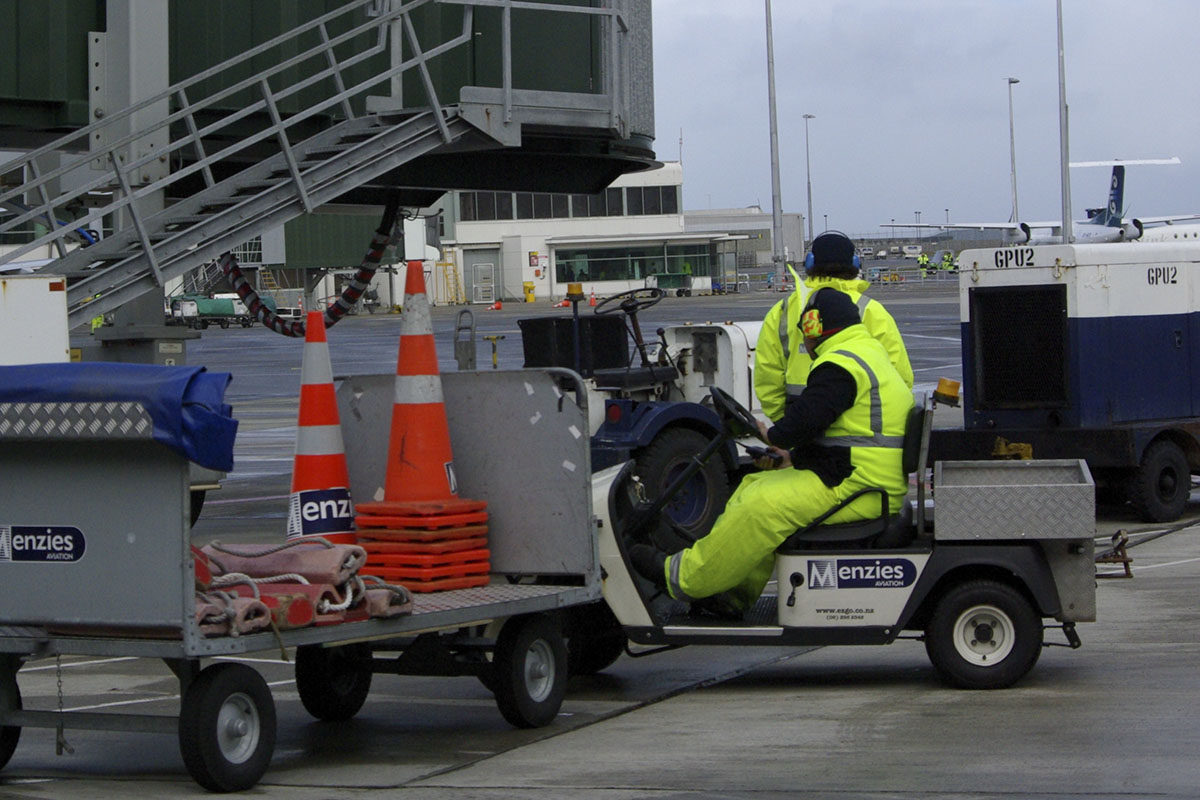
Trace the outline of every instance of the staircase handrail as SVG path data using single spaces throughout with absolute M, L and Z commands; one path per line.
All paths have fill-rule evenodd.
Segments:
M 42 203 L 0 224 L 0 234 L 37 218 L 45 221 L 50 231 L 0 257 L 1 265 L 44 245 L 56 242 L 126 206 L 146 246 L 135 202 L 200 171 L 207 187 L 215 185 L 210 166 L 254 144 L 276 137 L 290 164 L 294 186 L 305 209 L 311 211 L 286 130 L 339 104 L 350 119 L 354 116 L 348 100 L 417 66 L 430 109 L 434 109 L 444 138 L 448 137 L 443 110 L 428 72 L 427 62 L 472 40 L 474 6 L 503 7 L 502 76 L 507 116 L 511 116 L 512 75 L 510 18 L 512 9 L 590 14 L 607 18 L 613 39 L 614 59 L 618 32 L 627 30 L 616 8 L 594 8 L 504 0 L 409 0 L 380 11 L 377 0 L 355 0 L 275 37 L 233 59 L 189 77 L 152 96 L 86 126 L 5 164 L 6 172 L 30 165 L 34 179 L 0 195 L 0 207 L 8 199 L 33 192 L 41 194 Z M 53 151 L 67 150 L 80 141 L 90 142 L 95 133 L 128 120 L 139 111 L 175 98 L 181 107 L 150 126 L 82 154 L 43 174 L 38 174 L 35 161 Z M 316 30 L 321 34 L 320 43 L 197 101 L 189 101 L 187 89 L 238 67 L 272 49 Z M 434 3 L 465 6 L 461 33 L 426 50 L 422 50 L 409 15 L 414 9 Z M 350 87 L 344 87 L 342 72 L 386 50 L 389 32 L 394 22 L 401 22 L 412 56 Z M 271 125 L 214 153 L 204 153 L 201 139 L 265 109 L 271 116 Z M 194 163 L 134 188 L 127 180 L 137 169 L 186 147 L 194 147 L 198 158 Z M 183 120 L 189 132 L 170 141 L 167 147 L 123 164 L 118 157 L 120 151 L 153 132 Z M 56 210 L 93 190 L 122 186 L 110 202 L 77 219 L 59 222 Z M 258 86 L 264 98 L 203 127 L 197 125 L 196 115 L 230 97 Z M 46 190 L 52 181 L 99 159 L 107 160 L 110 170 L 50 199 Z M 278 102 L 330 78 L 337 91 L 284 118 L 278 114 Z M 323 55 L 328 65 L 273 92 L 269 79 Z M 372 5 L 380 13 L 332 38 L 325 27 L 330 21 Z M 375 45 L 339 60 L 333 48 L 374 30 L 379 34 Z M 604 69 L 601 96 L 610 95 L 616 116 L 618 96 L 614 71 Z

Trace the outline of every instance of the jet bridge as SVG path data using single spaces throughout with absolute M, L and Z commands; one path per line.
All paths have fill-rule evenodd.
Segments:
M 26 240 L 0 257 L 0 267 L 50 244 L 60 257 L 42 269 L 67 277 L 70 326 L 74 327 L 153 291 L 257 235 L 332 203 L 374 206 L 401 187 L 405 204 L 422 205 L 449 188 L 596 192 L 618 175 L 654 164 L 650 0 L 593 0 L 589 2 L 520 2 L 516 0 L 353 0 L 234 54 L 148 95 L 134 91 L 132 103 L 122 108 L 92 106 L 89 124 L 75 127 L 4 166 L 24 179 L 16 188 L 0 189 L 0 235 Z M 45 139 L 79 103 L 68 97 L 63 115 L 33 117 L 26 129 L 0 129 L 0 143 Z M 132 19 L 137 11 L 127 0 L 108 0 L 108 20 Z M 161 35 L 183 42 L 178 26 L 203 22 L 185 17 L 170 19 Z M 79 231 L 101 230 L 110 222 L 116 230 L 83 247 Z M 90 51 L 101 64 L 108 48 L 102 35 L 91 37 Z M 188 15 L 187 4 L 172 4 L 173 13 Z M 213 15 L 241 23 L 242 14 Z M 125 37 L 136 48 L 146 36 Z M 183 56 L 169 56 L 174 71 Z M 145 47 L 164 51 L 162 41 Z

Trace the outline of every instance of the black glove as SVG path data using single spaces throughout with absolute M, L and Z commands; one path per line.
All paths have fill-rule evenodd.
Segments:
M 650 545 L 644 544 L 636 544 L 629 549 L 630 559 L 635 571 L 658 587 L 665 587 L 666 583 L 665 574 L 665 565 L 667 554 Z

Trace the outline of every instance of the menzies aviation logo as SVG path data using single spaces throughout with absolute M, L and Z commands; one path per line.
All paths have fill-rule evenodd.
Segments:
M 917 572 L 915 565 L 909 560 L 900 558 L 884 559 L 813 559 L 808 562 L 808 589 L 900 588 L 911 585 L 915 580 Z
M 354 510 L 348 489 L 343 488 L 297 491 L 290 496 L 288 521 L 286 531 L 288 538 L 350 532 L 354 531 Z
M 45 526 L 0 525 L 0 562 L 26 562 L 47 563 L 79 561 L 83 557 L 86 547 L 85 537 L 77 527 L 56 525 Z

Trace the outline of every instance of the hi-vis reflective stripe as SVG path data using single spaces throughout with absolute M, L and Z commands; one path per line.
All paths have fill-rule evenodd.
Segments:
M 682 556 L 682 550 L 670 556 L 667 563 L 669 568 L 668 583 L 669 594 L 675 599 L 679 600 L 692 601 L 693 599 L 682 590 L 679 580 L 679 575 Z
M 861 319 L 867 307 L 872 300 L 864 294 L 860 294 L 860 298 L 856 301 L 856 305 L 859 311 Z
M 326 384 L 332 384 L 333 380 L 331 363 L 327 341 L 307 341 L 305 345 L 305 357 L 302 362 L 301 377 L 301 385 Z
M 345 453 L 340 425 L 308 425 L 298 427 L 296 442 L 296 456 L 310 456 L 341 455 Z
M 785 384 L 785 393 L 788 398 L 797 398 L 806 390 L 806 384 Z
M 394 384 L 394 404 L 401 405 L 440 403 L 444 402 L 440 375 L 397 375 Z
M 788 306 L 791 295 L 789 294 L 782 300 L 780 318 L 778 328 L 779 337 L 782 345 L 782 349 L 785 366 L 789 356 L 789 341 Z
M 817 444 L 824 446 L 846 446 L 899 448 L 903 446 L 903 436 L 884 436 L 882 432 L 883 426 L 883 413 L 878 378 L 868 365 L 857 355 L 849 351 L 835 351 L 836 354 L 853 359 L 866 373 L 870 382 L 870 414 L 869 418 L 872 436 L 846 436 L 824 437 L 816 440 Z

